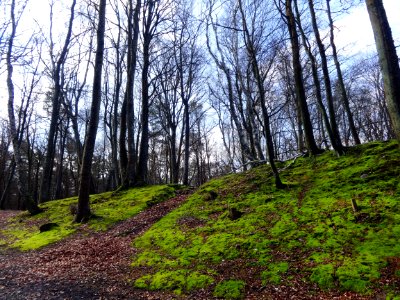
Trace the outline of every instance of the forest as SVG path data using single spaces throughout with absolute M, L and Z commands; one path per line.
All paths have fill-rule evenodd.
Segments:
M 219 175 L 242 171 L 264 163 L 271 165 L 277 185 L 283 187 L 275 162 L 304 154 L 315 155 L 326 149 L 333 149 L 339 156 L 346 154 L 346 147 L 362 143 L 399 137 L 399 82 L 400 74 L 396 47 L 382 1 L 257 1 L 214 1 L 192 2 L 188 0 L 143 1 L 49 1 L 45 4 L 47 15 L 37 20 L 29 15 L 30 1 L 1 1 L 1 70 L 5 85 L 1 92 L 7 101 L 7 114 L 1 115 L 0 192 L 1 196 L 0 207 L 4 209 L 27 209 L 33 213 L 38 210 L 37 203 L 79 195 L 79 219 L 89 214 L 88 194 L 151 184 L 176 183 L 198 186 Z M 336 21 L 356 6 L 364 6 L 369 14 L 378 51 L 349 58 L 335 44 Z
M 0 108 L 0 291 L 2 299 L 75 299 L 400 299 L 400 213 L 398 203 L 400 195 L 400 97 L 399 28 L 392 28 L 383 0 L 135 0 L 66 0 L 60 1 L 0 0 L 0 96 L 3 104 Z M 361 11 L 368 16 L 374 39 L 373 48 L 367 50 L 340 43 L 342 20 L 353 15 L 354 11 Z

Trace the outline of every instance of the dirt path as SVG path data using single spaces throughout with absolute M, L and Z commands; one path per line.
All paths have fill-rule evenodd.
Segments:
M 143 233 L 158 220 L 186 200 L 187 195 L 180 195 L 174 198 L 154 206 L 140 213 L 134 217 L 117 225 L 109 231 L 91 234 L 87 236 L 81 235 L 74 235 L 65 240 L 37 251 L 21 252 L 6 250 L 0 251 L 0 299 L 149 299 L 165 299 L 172 298 L 171 294 L 153 293 L 134 289 L 129 282 L 130 274 L 133 270 L 129 267 L 135 250 L 132 246 L 132 240 Z M 5 220 L 0 220 L 0 224 Z

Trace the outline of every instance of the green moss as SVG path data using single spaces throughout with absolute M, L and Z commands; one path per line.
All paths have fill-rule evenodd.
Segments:
M 36 249 L 60 240 L 77 231 L 82 225 L 73 223 L 74 216 L 70 213 L 70 206 L 77 203 L 77 198 L 70 198 L 66 199 L 51 201 L 39 206 L 44 210 L 39 215 L 31 216 L 24 212 L 14 218 L 9 225 L 1 230 L 1 233 L 5 238 L 1 241 L 8 246 L 26 250 Z M 109 192 L 90 196 L 91 206 L 93 216 L 85 226 L 94 231 L 105 230 L 117 222 L 124 220 L 135 215 L 147 207 L 149 201 L 158 202 L 166 200 L 174 195 L 174 187 L 163 185 L 165 186 L 150 186 L 123 191 L 115 192 Z M 39 226 L 50 222 L 59 225 L 48 231 L 40 233 Z
M 261 275 L 263 284 L 279 284 L 294 272 L 304 280 L 314 282 L 324 289 L 337 287 L 366 294 L 379 283 L 381 269 L 386 266 L 388 257 L 399 257 L 400 209 L 398 202 L 400 195 L 400 185 L 396 181 L 400 174 L 400 153 L 396 140 L 384 143 L 374 143 L 350 148 L 345 156 L 338 157 L 330 151 L 313 158 L 303 158 L 283 163 L 281 177 L 288 186 L 285 190 L 276 190 L 269 166 L 265 165 L 240 174 L 235 174 L 212 180 L 198 189 L 185 204 L 162 219 L 133 243 L 139 252 L 133 259 L 133 264 L 149 268 L 150 274 L 155 267 L 160 272 L 187 270 L 203 273 L 216 281 L 220 278 L 219 270 L 226 265 L 233 266 L 240 260 L 240 268 L 233 268 L 232 278 L 241 278 L 239 269 L 249 266 L 265 269 Z M 236 220 L 229 219 L 229 208 L 234 208 L 244 213 Z M 286 261 L 276 261 L 277 257 L 284 257 L 296 266 L 292 271 Z M 353 198 L 361 210 L 354 214 L 351 204 Z M 182 223 L 189 219 L 202 222 Z M 393 291 L 394 287 L 387 287 L 387 293 Z
M 289 264 L 286 262 L 279 262 L 277 263 L 272 263 L 268 265 L 268 269 L 267 270 L 262 272 L 261 276 L 263 284 L 264 285 L 268 284 L 266 283 L 279 284 L 281 281 L 281 275 L 282 275 L 287 272 L 289 268 Z
M 173 271 L 160 271 L 152 275 L 147 275 L 143 276 L 135 281 L 134 284 L 135 287 L 140 288 L 152 290 L 172 290 L 178 294 L 181 294 L 183 290 L 187 292 L 195 289 L 199 289 L 213 283 L 213 280 L 210 276 L 202 274 L 198 272 L 192 272 L 189 270 L 177 270 Z
M 239 280 L 226 280 L 217 284 L 217 286 L 215 287 L 213 295 L 216 297 L 220 298 L 229 299 L 242 299 L 244 296 L 244 292 L 245 284 L 243 281 Z
M 313 271 L 310 277 L 310 281 L 317 283 L 320 287 L 324 289 L 331 288 L 334 286 L 334 266 L 331 264 L 327 264 L 325 265 L 319 265 L 313 269 Z

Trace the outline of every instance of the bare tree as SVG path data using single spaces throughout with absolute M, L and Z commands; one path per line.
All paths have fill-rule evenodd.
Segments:
M 329 22 L 330 34 L 330 44 L 332 48 L 332 54 L 334 61 L 336 69 L 337 75 L 337 82 L 339 87 L 341 99 L 346 113 L 349 126 L 351 134 L 353 138 L 355 144 L 361 144 L 358 134 L 354 121 L 352 112 L 350 108 L 349 98 L 347 94 L 344 82 L 342 71 L 337 52 L 334 35 L 334 27 L 331 10 L 330 3 L 331 0 L 326 0 L 327 6 L 327 13 Z
M 41 211 L 27 188 L 27 176 L 21 152 L 21 144 L 18 135 L 14 111 L 14 98 L 13 67 L 12 61 L 14 41 L 19 19 L 21 15 L 17 16 L 15 14 L 15 0 L 12 0 L 10 6 L 11 32 L 8 39 L 8 44 L 6 57 L 7 71 L 8 104 L 8 110 L 10 133 L 12 141 L 16 171 L 15 175 L 16 177 L 18 188 L 20 194 L 26 207 L 31 214 L 35 214 Z M 23 8 L 26 4 L 26 0 L 23 5 Z
M 307 103 L 303 77 L 302 66 L 300 60 L 300 47 L 295 17 L 293 11 L 292 0 L 285 0 L 285 20 L 289 31 L 291 43 L 292 53 L 292 60 L 294 75 L 295 86 L 297 101 L 298 101 L 301 114 L 301 118 L 304 131 L 305 138 L 307 149 L 312 155 L 320 153 L 321 151 L 316 144 L 313 131 L 313 127 L 311 122 L 310 115 Z
M 89 199 L 90 190 L 91 170 L 98 125 L 102 91 L 102 73 L 104 49 L 106 14 L 106 0 L 100 0 L 98 10 L 97 42 L 94 71 L 92 99 L 90 118 L 85 141 L 85 146 L 83 150 L 83 154 L 82 165 L 80 171 L 79 196 L 78 203 L 78 209 L 75 221 L 80 222 L 86 221 L 91 215 Z
M 53 44 L 52 40 L 50 49 L 52 58 L 52 77 L 54 85 L 53 93 L 51 99 L 52 110 L 47 143 L 46 152 L 41 185 L 40 202 L 45 202 L 51 200 L 51 189 L 53 165 L 55 150 L 55 139 L 61 104 L 61 93 L 62 95 L 61 76 L 62 68 L 66 59 L 72 35 L 72 29 L 75 13 L 76 0 L 73 0 L 70 11 L 71 13 L 67 33 L 63 47 L 56 62 L 54 61 L 55 55 L 53 52 Z
M 259 102 L 261 107 L 263 121 L 264 133 L 266 140 L 268 161 L 271 167 L 275 180 L 275 184 L 277 188 L 282 188 L 285 186 L 281 181 L 278 170 L 275 164 L 275 153 L 273 140 L 271 130 L 269 113 L 267 108 L 267 104 L 265 85 L 265 81 L 272 67 L 275 55 L 273 54 L 269 61 L 264 62 L 266 66 L 262 68 L 260 65 L 258 49 L 262 49 L 261 45 L 259 45 L 261 39 L 264 42 L 268 41 L 261 29 L 255 28 L 254 23 L 257 18 L 253 15 L 249 17 L 253 26 L 249 27 L 247 17 L 249 16 L 246 16 L 242 0 L 238 1 L 239 10 L 241 15 L 243 28 L 244 42 L 250 62 L 253 77 L 254 77 L 258 93 Z M 273 43 L 277 42 L 272 39 L 270 46 L 271 50 L 278 46 Z M 253 1 L 251 9 L 253 9 L 261 4 L 255 1 Z M 267 16 L 263 15 L 264 23 Z

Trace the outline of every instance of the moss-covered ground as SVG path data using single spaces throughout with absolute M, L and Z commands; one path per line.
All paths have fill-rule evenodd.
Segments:
M 142 270 L 133 280 L 135 287 L 153 290 L 170 290 L 178 294 L 189 294 L 196 290 L 211 289 L 213 296 L 228 299 L 241 299 L 255 280 L 262 287 L 287 286 L 299 281 L 324 291 L 338 290 L 355 292 L 366 296 L 382 293 L 389 299 L 399 299 L 400 295 L 400 150 L 397 141 L 371 143 L 348 149 L 345 156 L 339 157 L 329 151 L 315 157 L 303 157 L 280 164 L 281 176 L 288 188 L 280 190 L 275 189 L 269 166 L 262 166 L 241 174 L 235 174 L 212 180 L 197 190 L 186 203 L 162 219 L 143 235 L 133 242 L 139 253 L 134 257 L 132 265 Z M 353 209 L 352 202 L 358 205 L 358 210 Z
M 22 213 L 13 218 L 8 224 L 6 228 L 0 228 L 0 245 L 17 248 L 21 250 L 30 250 L 39 248 L 62 239 L 79 230 L 82 233 L 104 230 L 108 229 L 112 225 L 135 215 L 150 206 L 167 199 L 173 196 L 176 187 L 164 185 L 162 186 L 151 186 L 115 192 L 109 192 L 90 196 L 91 209 L 93 215 L 86 224 L 77 224 L 73 222 L 74 216 L 71 212 L 70 205 L 74 206 L 77 202 L 77 197 L 67 199 L 51 201 L 40 205 L 44 212 L 31 216 L 27 213 Z M 40 232 L 39 227 L 47 223 L 53 223 L 51 230 Z

